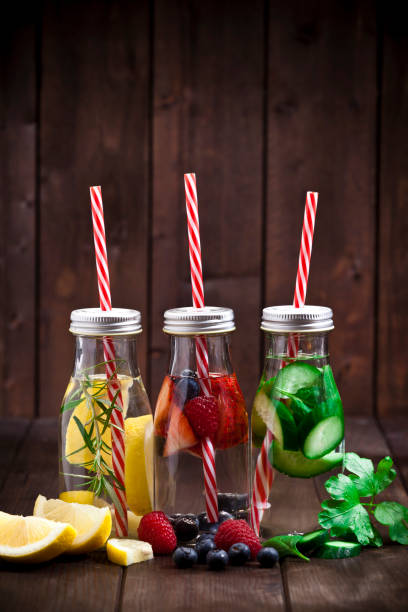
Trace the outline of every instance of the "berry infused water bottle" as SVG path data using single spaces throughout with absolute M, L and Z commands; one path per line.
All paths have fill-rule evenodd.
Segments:
M 157 402 L 154 416 L 155 464 L 155 507 L 168 515 L 189 514 L 199 515 L 200 525 L 207 520 L 203 467 L 203 440 L 210 439 L 214 448 L 218 511 L 227 512 L 238 518 L 247 518 L 249 504 L 248 451 L 248 417 L 243 397 L 230 361 L 230 334 L 235 329 L 233 311 L 227 308 L 215 307 L 194 308 L 187 307 L 167 310 L 164 316 L 164 331 L 170 336 L 171 350 L 169 370 L 164 379 Z M 203 370 L 197 366 L 197 343 L 201 339 L 208 356 L 208 376 L 205 380 L 196 373 Z
M 265 333 L 265 360 L 263 373 L 254 401 L 252 413 L 252 452 L 255 480 L 266 481 L 263 473 L 272 469 L 269 496 L 265 499 L 254 486 L 254 494 L 260 517 L 261 533 L 266 536 L 295 532 L 307 532 L 317 527 L 317 517 L 323 495 L 327 497 L 323 485 L 328 478 L 342 469 L 344 453 L 344 419 L 342 403 L 329 361 L 328 340 L 329 331 L 333 329 L 333 314 L 331 308 L 311 306 L 295 308 L 291 305 L 264 308 L 261 328 Z M 255 468 L 260 454 L 265 448 L 267 429 L 272 435 L 266 449 L 269 463 L 261 470 Z

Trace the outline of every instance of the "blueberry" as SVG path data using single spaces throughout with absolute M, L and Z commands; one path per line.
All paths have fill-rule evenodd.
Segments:
M 251 553 L 250 549 L 246 544 L 242 543 L 235 543 L 229 548 L 228 555 L 230 564 L 234 566 L 239 566 L 243 565 L 248 561 L 249 561 L 251 557 Z
M 228 520 L 236 518 L 230 513 L 225 511 L 220 511 L 218 517 L 218 523 L 220 524 Z
M 211 540 L 214 541 L 216 535 L 208 533 L 204 533 L 200 535 L 197 541 L 197 543 L 201 541 L 207 540 Z
M 200 530 L 203 531 L 209 532 L 214 534 L 217 532 L 219 524 L 217 523 L 212 523 L 208 521 L 207 514 L 204 512 L 198 515 L 198 517 Z
M 203 539 L 201 538 L 197 541 L 195 550 L 196 550 L 198 557 L 198 563 L 205 563 L 206 561 L 207 553 L 212 550 L 216 550 L 216 546 L 214 540 L 208 537 Z
M 192 370 L 188 369 L 184 369 L 181 373 L 181 377 L 184 377 L 197 378 L 197 377 L 196 373 Z
M 191 516 L 182 516 L 177 519 L 174 524 L 174 529 L 176 534 L 177 540 L 185 542 L 195 539 L 199 532 L 199 522 L 197 518 L 193 515 Z
M 189 370 L 183 370 L 180 378 L 176 378 L 175 381 L 174 397 L 177 402 L 181 407 L 189 400 L 199 395 L 200 393 L 200 386 L 198 381 L 194 373 Z
M 196 552 L 193 548 L 189 547 L 177 547 L 173 554 L 173 560 L 179 569 L 184 569 L 192 567 L 197 561 L 198 556 Z
M 262 567 L 271 568 L 274 566 L 279 559 L 279 553 L 275 548 L 271 547 L 264 547 L 258 552 L 257 559 Z
M 210 550 L 207 554 L 206 561 L 209 569 L 215 571 L 219 571 L 225 569 L 228 563 L 228 554 L 223 550 L 217 549 L 213 549 L 215 550 Z

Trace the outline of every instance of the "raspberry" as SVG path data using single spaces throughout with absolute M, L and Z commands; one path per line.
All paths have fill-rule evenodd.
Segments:
M 155 554 L 171 554 L 177 546 L 177 539 L 173 528 L 164 513 L 160 511 L 154 511 L 145 515 L 141 520 L 138 529 L 138 535 L 140 540 L 150 543 Z
M 230 519 L 221 524 L 215 537 L 215 543 L 218 548 L 228 551 L 233 544 L 238 543 L 244 543 L 250 548 L 251 554 L 251 558 L 255 559 L 261 547 L 259 540 L 255 533 L 244 520 L 236 520 Z
M 190 400 L 185 404 L 184 413 L 189 421 L 196 435 L 201 438 L 210 437 L 214 435 L 217 431 L 219 423 L 219 415 L 218 404 L 214 396 L 200 396 Z

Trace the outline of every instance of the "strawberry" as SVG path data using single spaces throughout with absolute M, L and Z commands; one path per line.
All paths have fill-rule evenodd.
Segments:
M 174 385 L 171 379 L 167 375 L 163 382 L 158 398 L 155 410 L 154 419 L 154 430 L 156 435 L 163 437 L 165 437 L 169 423 L 169 416 L 173 393 Z
M 220 408 L 220 421 L 218 430 L 214 440 L 215 448 L 221 449 L 225 449 L 248 441 L 248 418 L 243 397 L 235 375 L 227 377 L 221 377 L 212 379 L 212 389 L 217 395 Z
M 241 520 L 229 519 L 221 524 L 219 527 L 215 537 L 215 544 L 217 548 L 228 551 L 231 546 L 236 543 L 244 543 L 251 549 L 251 558 L 255 559 L 260 549 L 262 548 L 258 537 L 245 520 Z
M 197 444 L 198 441 L 190 424 L 186 417 L 181 410 L 176 404 L 173 404 L 170 421 L 167 433 L 167 437 L 163 452 L 164 457 L 171 455 L 180 450 L 186 449 Z
M 177 546 L 177 539 L 173 528 L 164 513 L 160 511 L 153 511 L 143 516 L 138 527 L 138 535 L 140 540 L 151 544 L 155 554 L 171 554 Z
M 199 438 L 212 437 L 217 431 L 219 424 L 219 410 L 216 398 L 211 396 L 199 396 L 190 400 L 185 404 L 184 413 L 188 419 L 195 433 Z

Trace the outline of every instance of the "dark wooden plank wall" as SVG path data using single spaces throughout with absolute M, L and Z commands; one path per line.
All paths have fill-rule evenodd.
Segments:
M 368 414 L 377 407 L 382 416 L 403 409 L 406 393 L 404 316 L 407 304 L 405 240 L 407 192 L 406 172 L 407 78 L 407 30 L 396 8 L 372 1 L 276 0 L 199 2 L 195 0 L 130 2 L 48 0 L 31 13 L 21 13 L 5 24 L 1 44 L 1 215 L 0 276 L 1 288 L 0 415 L 55 415 L 72 366 L 73 342 L 67 331 L 70 309 L 97 304 L 88 187 L 101 182 L 103 189 L 114 304 L 142 309 L 145 329 L 140 348 L 142 371 L 154 403 L 167 363 L 167 339 L 161 334 L 162 310 L 190 302 L 183 182 L 183 171 L 197 171 L 207 303 L 230 305 L 236 309 L 238 329 L 233 342 L 233 361 L 248 401 L 254 392 L 261 369 L 259 318 L 262 305 L 292 301 L 305 193 L 310 188 L 320 193 L 308 302 L 332 305 L 338 325 L 332 339 L 333 360 L 347 413 Z

